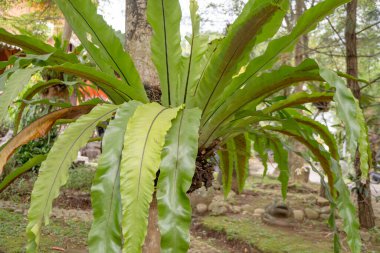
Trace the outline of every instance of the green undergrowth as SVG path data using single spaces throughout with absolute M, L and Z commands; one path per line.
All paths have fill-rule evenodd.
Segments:
M 9 200 L 18 203 L 23 203 L 30 198 L 28 197 L 32 191 L 34 183 L 37 178 L 37 173 L 31 171 L 25 174 L 21 177 L 17 179 L 7 188 L 0 194 L 0 200 Z M 69 190 L 80 191 L 89 193 L 91 188 L 92 181 L 95 171 L 93 167 L 81 165 L 81 166 L 76 167 L 69 170 L 69 178 L 67 184 L 61 189 L 65 190 Z
M 40 253 L 53 252 L 51 248 L 54 247 L 58 247 L 66 249 L 85 249 L 87 244 L 87 236 L 90 226 L 90 222 L 76 221 L 72 221 L 54 220 L 54 218 L 49 226 L 43 228 L 43 235 L 41 238 L 41 246 Z M 26 239 L 25 230 L 27 223 L 26 217 L 20 214 L 10 212 L 0 209 L 0 253 L 21 253 L 25 252 L 24 245 L 25 247 Z
M 79 166 L 79 167 L 72 169 L 69 170 L 69 178 L 67 183 L 64 187 L 64 189 L 67 189 L 80 191 L 87 192 L 89 193 L 90 191 L 95 170 L 93 167 L 87 166 Z
M 298 235 L 290 228 L 286 230 L 275 227 L 271 227 L 264 225 L 259 221 L 248 218 L 242 218 L 218 216 L 216 217 L 211 216 L 209 217 L 204 217 L 202 223 L 206 228 L 213 231 L 225 233 L 228 240 L 237 240 L 245 242 L 253 246 L 259 250 L 266 253 L 283 253 L 287 252 L 298 253 L 329 253 L 333 252 L 332 241 L 327 238 L 320 239 L 318 238 Z

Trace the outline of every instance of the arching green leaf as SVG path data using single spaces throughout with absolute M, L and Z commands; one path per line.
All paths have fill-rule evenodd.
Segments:
M 277 60 L 281 53 L 291 51 L 302 35 L 314 29 L 318 23 L 338 7 L 351 0 L 326 0 L 317 4 L 304 12 L 298 20 L 296 25 L 290 34 L 271 41 L 268 45 L 266 51 L 260 56 L 252 60 L 247 67 L 245 72 L 233 81 L 232 88 L 233 86 L 232 92 L 247 84 L 248 81 L 258 73 L 271 67 L 273 63 Z
M 200 18 L 197 13 L 198 5 L 196 0 L 190 0 L 190 11 L 192 23 L 192 34 L 188 41 L 191 47 L 190 56 L 183 58 L 181 68 L 182 66 L 182 75 L 183 77 L 180 83 L 179 96 L 180 96 L 179 101 L 185 103 L 188 101 L 188 97 L 192 98 L 194 89 L 201 78 L 202 72 L 208 60 L 207 54 L 206 53 L 209 47 L 208 42 L 210 36 L 204 35 L 199 34 L 200 26 Z
M 248 59 L 253 46 L 267 38 L 266 36 L 278 27 L 281 23 L 282 17 L 285 15 L 288 1 L 278 1 L 266 0 L 258 1 L 250 0 L 246 5 L 241 14 L 229 28 L 227 35 L 218 47 L 216 52 L 212 57 L 210 63 L 205 71 L 200 84 L 197 95 L 197 102 L 196 106 L 204 110 L 207 116 L 217 98 L 217 95 L 221 94 L 231 81 L 232 77 L 240 71 L 241 67 L 245 64 Z M 272 19 L 275 20 L 274 24 L 270 23 Z M 268 23 L 270 27 L 265 27 Z
M 112 75 L 100 72 L 95 69 L 96 68 L 86 66 L 82 64 L 74 64 L 66 63 L 66 64 L 49 67 L 49 69 L 75 75 L 82 78 L 93 82 L 97 86 L 105 92 L 115 103 L 120 104 L 127 101 L 133 100 L 137 100 L 143 102 L 148 102 L 148 99 L 144 90 L 133 87 L 127 85 L 122 81 L 118 79 Z
M 321 76 L 332 86 L 336 88 L 334 99 L 338 116 L 345 124 L 348 145 L 352 158 L 355 158 L 356 154 L 356 148 L 358 147 L 360 155 L 360 168 L 362 172 L 362 180 L 365 181 L 368 175 L 370 161 L 369 160 L 370 155 L 368 153 L 369 148 L 368 139 L 368 133 L 364 117 L 358 101 L 356 100 L 351 91 L 345 84 L 345 83 L 336 73 L 325 68 L 321 67 L 320 72 Z
M 0 95 L 0 122 L 7 114 L 7 110 L 10 105 L 15 98 L 17 97 L 24 87 L 24 86 L 28 84 L 29 81 L 32 76 L 42 68 L 38 67 L 32 67 L 34 68 L 30 68 L 20 69 L 10 76 L 5 85 L 3 92 L 4 93 Z
M 64 83 L 63 81 L 57 79 L 53 79 L 46 82 L 39 82 L 31 87 L 27 89 L 20 99 L 22 100 L 22 101 L 18 109 L 16 113 L 14 125 L 14 133 L 18 133 L 19 126 L 22 116 L 24 110 L 27 105 L 27 103 L 23 102 L 25 100 L 30 100 L 37 94 L 41 91 L 51 86 Z
M 67 182 L 68 176 L 68 170 L 72 162 L 76 159 L 79 149 L 86 144 L 88 140 L 91 136 L 98 122 L 109 119 L 114 114 L 118 107 L 114 105 L 103 105 L 95 108 L 88 114 L 81 117 L 74 123 L 70 125 L 56 141 L 53 146 L 46 160 L 42 163 L 36 183 L 35 183 L 31 197 L 31 203 L 28 214 L 29 223 L 27 227 L 28 244 L 27 251 L 29 253 L 39 252 L 38 245 L 39 245 L 41 229 L 43 223 L 48 224 L 52 208 L 53 201 L 59 194 L 59 189 Z
M 284 66 L 277 70 L 262 75 L 251 80 L 252 82 L 237 91 L 229 97 L 225 97 L 222 104 L 213 112 L 207 117 L 202 117 L 200 144 L 203 145 L 210 142 L 216 138 L 219 137 L 217 132 L 222 125 L 234 119 L 235 114 L 247 107 L 251 107 L 252 102 L 257 106 L 257 100 L 261 100 L 274 93 L 291 85 L 295 85 L 299 82 L 313 80 L 322 80 L 319 75 L 318 66 L 313 60 L 305 60 L 303 63 L 296 67 Z
M 151 43 L 152 59 L 155 65 L 159 75 L 162 93 L 161 103 L 166 106 L 170 105 L 177 106 L 181 104 L 182 100 L 178 102 L 179 96 L 179 80 L 178 71 L 180 67 L 181 53 L 182 55 L 180 42 L 181 42 L 180 30 L 181 12 L 181 8 L 178 0 L 148 0 L 147 13 L 148 22 L 149 22 L 153 30 L 153 34 Z
M 167 135 L 164 148 L 162 154 L 162 159 L 160 167 L 160 174 L 157 186 L 157 194 L 159 222 L 161 237 L 161 252 L 173 252 L 184 253 L 188 251 L 190 240 L 191 207 L 189 198 L 186 194 L 191 185 L 193 176 L 195 171 L 195 161 L 198 149 L 198 130 L 200 122 L 201 111 L 195 108 L 193 109 L 185 109 L 179 113 Z
M 59 119 L 74 119 L 80 116 L 89 112 L 94 106 L 89 105 L 87 106 L 78 106 L 62 109 L 48 114 L 42 117 L 30 124 L 3 146 L 0 149 L 0 174 L 1 176 L 4 167 L 10 156 L 15 152 L 17 148 L 33 140 L 41 137 L 47 134 L 53 126 L 55 122 Z
M 319 161 L 323 170 L 327 174 L 330 192 L 336 203 L 339 214 L 343 220 L 343 228 L 347 235 L 347 241 L 352 252 L 358 253 L 360 252 L 361 244 L 359 229 L 359 224 L 356 215 L 355 208 L 350 199 L 350 193 L 343 179 L 342 173 L 337 162 L 332 157 L 311 135 L 304 131 L 298 132 L 294 127 L 294 121 L 289 122 L 285 122 L 285 124 L 282 128 L 270 127 L 266 127 L 266 129 L 279 132 L 292 137 L 307 147 L 311 151 L 314 156 L 314 160 Z
M 343 220 L 343 229 L 347 235 L 347 242 L 352 253 L 360 253 L 362 244 L 360 236 L 359 223 L 356 214 L 356 210 L 351 200 L 351 195 L 349 189 L 344 181 L 342 173 L 337 162 L 333 160 L 331 168 L 335 175 L 335 179 L 334 184 L 335 188 L 338 192 L 338 194 L 336 202 L 339 215 Z
M 237 178 L 238 188 L 239 193 L 243 192 L 244 187 L 249 171 L 249 160 L 251 152 L 250 151 L 251 147 L 251 143 L 248 138 L 246 134 L 240 134 L 233 138 L 233 140 L 235 144 L 235 150 L 236 156 L 235 169 Z
M 120 166 L 121 154 L 123 147 L 124 137 L 127 125 L 130 118 L 133 114 L 140 103 L 133 101 L 120 106 L 116 113 L 115 119 L 111 121 L 104 135 L 102 145 L 102 153 L 99 159 L 98 167 L 94 178 L 91 190 L 91 197 L 94 219 L 89 235 L 89 248 L 90 252 L 109 253 L 120 253 L 122 248 L 122 233 L 120 225 L 122 212 L 121 209 L 120 184 Z
M 287 150 L 285 150 L 279 139 L 276 139 L 272 138 L 270 142 L 270 147 L 273 152 L 275 161 L 278 165 L 280 172 L 278 179 L 281 183 L 281 190 L 283 199 L 285 200 L 287 196 L 287 190 L 289 178 L 288 154 Z
M 30 170 L 34 167 L 42 162 L 46 159 L 47 155 L 38 155 L 32 158 L 20 167 L 16 168 L 0 182 L 0 193 L 9 186 L 12 182 L 18 178 L 23 174 Z
M 232 183 L 232 179 L 234 167 L 234 163 L 236 160 L 235 145 L 233 141 L 229 139 L 226 144 L 222 146 L 220 150 L 218 151 L 219 161 L 219 167 L 222 173 L 222 180 L 224 196 L 227 197 L 229 193 L 231 190 Z
M 26 53 L 30 53 L 39 55 L 43 55 L 53 53 L 52 59 L 59 63 L 70 62 L 74 63 L 78 62 L 77 57 L 73 54 L 67 54 L 62 51 L 51 46 L 35 38 L 29 36 L 23 35 L 15 35 L 8 32 L 2 28 L 0 28 L 0 41 L 22 48 Z
M 333 100 L 334 93 L 320 92 L 315 92 L 310 94 L 305 92 L 300 92 L 293 94 L 288 97 L 285 99 L 278 102 L 273 103 L 272 105 L 264 109 L 262 113 L 267 114 L 277 111 L 290 107 L 298 105 L 307 104 L 305 103 L 324 102 L 329 102 Z
M 123 233 L 124 239 L 123 252 L 140 252 L 145 238 L 147 229 L 149 205 L 152 199 L 152 195 L 154 191 L 154 182 L 161 160 L 161 152 L 165 142 L 165 135 L 171 126 L 171 122 L 176 116 L 180 108 L 171 109 L 163 107 L 155 102 L 138 107 L 128 124 L 124 140 L 124 148 L 122 152 L 122 156 L 120 172 L 120 190 L 121 194 L 123 215 L 122 222 Z
M 95 4 L 90 0 L 83 0 L 79 1 L 73 0 L 55 0 L 55 1 L 65 16 L 65 17 L 87 51 L 102 71 L 113 76 L 115 70 L 124 82 L 138 90 L 144 90 L 140 77 L 129 54 L 125 52 L 122 44 L 112 28 L 107 25 L 107 24 L 101 16 L 97 14 L 97 10 Z
M 324 140 L 325 144 L 329 147 L 329 153 L 330 151 L 332 157 L 337 161 L 339 161 L 339 156 L 338 147 L 335 138 L 331 133 L 326 126 L 316 121 L 304 116 L 300 115 L 292 115 L 292 118 L 300 124 L 302 124 L 308 127 L 311 127 L 314 132 L 320 135 L 320 137 Z
M 253 145 L 254 149 L 258 154 L 264 167 L 263 176 L 264 177 L 266 176 L 268 168 L 268 164 L 267 163 L 268 159 L 268 155 L 267 151 L 269 148 L 269 141 L 265 136 L 256 134 L 250 134 L 249 136 L 252 141 L 253 141 Z

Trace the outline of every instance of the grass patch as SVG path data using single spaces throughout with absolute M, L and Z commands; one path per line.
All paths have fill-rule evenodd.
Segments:
M 203 225 L 207 228 L 219 232 L 224 232 L 227 236 L 228 239 L 239 240 L 247 243 L 266 253 L 283 253 L 287 252 L 298 253 L 333 253 L 332 242 L 327 239 L 321 240 L 314 238 L 295 234 L 291 229 L 287 230 L 284 230 L 274 227 L 265 226 L 259 221 L 247 218 L 243 218 L 223 217 L 224 216 L 214 217 L 204 217 L 202 221 Z
M 64 187 L 64 189 L 77 190 L 77 191 L 90 192 L 91 187 L 95 171 L 93 167 L 85 166 L 82 166 L 69 170 L 69 178 L 67 183 Z
M 28 200 L 33 188 L 34 183 L 37 179 L 37 173 L 30 171 L 14 181 L 13 183 L 0 194 L 0 199 L 5 200 L 9 200 L 18 203 L 23 203 Z M 87 166 L 80 166 L 69 170 L 69 176 L 67 184 L 61 189 L 65 189 L 79 191 L 90 193 L 91 186 L 95 171 L 93 167 Z
M 61 220 L 52 220 L 50 225 L 43 227 L 41 239 L 41 248 L 39 252 L 43 253 L 48 252 L 52 252 L 50 248 L 54 246 L 69 249 L 85 249 L 87 244 L 87 235 L 91 225 L 89 222 L 77 221 L 69 221 L 65 222 Z M 26 237 L 25 230 L 27 224 L 27 220 L 23 215 L 6 211 L 0 209 L 0 252 L 9 253 L 20 253 L 25 252 Z

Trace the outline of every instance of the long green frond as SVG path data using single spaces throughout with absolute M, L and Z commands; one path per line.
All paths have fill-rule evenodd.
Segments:
M 324 80 L 319 76 L 318 65 L 312 60 L 306 60 L 297 67 L 283 66 L 277 70 L 267 73 L 261 75 L 252 79 L 250 83 L 237 91 L 229 97 L 226 97 L 222 104 L 211 114 L 207 117 L 202 117 L 200 144 L 203 145 L 210 142 L 218 136 L 217 132 L 223 124 L 227 123 L 234 118 L 235 114 L 254 103 L 257 99 L 261 100 L 274 93 L 289 86 L 297 84 L 299 82 L 314 80 Z
M 125 52 L 122 44 L 112 28 L 107 25 L 107 24 L 101 16 L 97 14 L 97 9 L 92 0 L 83 0 L 79 1 L 75 0 L 55 0 L 55 1 L 65 16 L 65 17 L 87 51 L 92 58 L 103 72 L 112 75 L 116 72 L 120 78 L 130 86 L 143 91 L 144 89 L 139 75 L 129 54 Z
M 160 174 L 157 186 L 157 196 L 158 206 L 159 224 L 161 236 L 161 252 L 166 253 L 184 253 L 188 251 L 190 240 L 190 236 L 191 210 L 190 201 L 186 193 L 190 187 L 195 170 L 195 161 L 198 149 L 198 132 L 200 121 L 201 111 L 195 108 L 193 109 L 185 109 L 179 113 L 167 135 L 165 145 L 162 154 L 162 159 L 160 167 Z
M 171 109 L 163 107 L 155 102 L 138 107 L 128 124 L 124 140 L 124 148 L 122 152 L 122 156 L 120 172 L 120 190 L 121 194 L 123 215 L 122 222 L 123 233 L 124 239 L 123 252 L 140 252 L 147 232 L 148 214 L 150 204 L 154 190 L 154 181 L 161 162 L 161 152 L 165 142 L 165 137 L 167 132 L 171 126 L 171 122 L 177 115 L 179 108 Z
M 233 76 L 239 72 L 241 68 L 247 62 L 250 53 L 253 47 L 267 37 L 268 30 L 273 32 L 273 27 L 278 27 L 281 22 L 283 16 L 285 15 L 288 1 L 278 1 L 266 0 L 258 1 L 250 0 L 246 5 L 243 11 L 233 24 L 229 28 L 227 35 L 223 40 L 218 48 L 216 53 L 212 56 L 211 61 L 206 70 L 203 76 L 198 90 L 196 106 L 204 110 L 206 115 L 214 103 L 217 95 L 221 94 L 230 83 Z M 275 24 L 271 24 L 271 20 L 275 20 Z M 265 26 L 269 23 L 270 27 Z
M 179 101 L 185 103 L 188 101 L 188 97 L 193 98 L 193 92 L 202 75 L 202 71 L 205 67 L 208 60 L 207 54 L 206 53 L 209 48 L 208 41 L 210 36 L 204 35 L 199 33 L 200 29 L 200 18 L 197 12 L 198 8 L 198 4 L 196 0 L 190 0 L 190 12 L 192 24 L 192 34 L 188 41 L 191 47 L 189 56 L 183 58 L 181 65 L 182 69 L 182 75 L 183 77 L 180 83 L 179 96 L 180 96 Z
M 321 67 L 320 74 L 330 85 L 336 88 L 334 99 L 338 117 L 342 120 L 345 125 L 348 145 L 352 158 L 355 158 L 356 154 L 356 149 L 358 148 L 360 155 L 360 168 L 362 172 L 362 180 L 365 181 L 368 175 L 369 167 L 370 163 L 369 158 L 370 157 L 369 153 L 368 132 L 363 113 L 358 102 L 353 95 L 350 89 L 346 86 L 344 81 L 334 72 Z
M 258 73 L 271 67 L 276 60 L 277 60 L 281 53 L 291 51 L 298 40 L 302 35 L 314 29 L 320 21 L 330 14 L 338 7 L 350 1 L 351 0 L 325 0 L 305 11 L 298 20 L 296 25 L 290 34 L 287 35 L 274 40 L 269 43 L 265 52 L 261 55 L 253 59 L 248 65 L 245 72 L 235 79 L 231 85 L 232 89 L 230 90 L 233 92 L 237 90 L 241 87 L 247 84 L 248 81 Z
M 181 44 L 180 26 L 181 16 L 181 8 L 178 0 L 148 0 L 147 13 L 148 22 L 149 22 L 153 30 L 153 34 L 151 42 L 152 59 L 156 67 L 160 79 L 162 94 L 161 103 L 166 106 L 179 106 L 183 101 L 178 101 L 179 97 L 179 78 L 178 71 L 180 67 L 181 53 L 182 55 Z
M 43 223 L 48 224 L 52 208 L 53 201 L 59 194 L 59 189 L 67 182 L 68 176 L 68 170 L 72 162 L 76 159 L 79 149 L 85 145 L 99 122 L 107 120 L 114 114 L 118 107 L 114 105 L 103 105 L 95 108 L 89 113 L 79 118 L 75 123 L 71 124 L 55 142 L 46 160 L 42 163 L 36 183 L 35 183 L 31 197 L 31 203 L 28 214 L 29 223 L 27 229 L 28 242 L 27 251 L 29 253 L 39 252 L 38 245 L 39 245 L 41 229 Z
M 148 102 L 148 99 L 144 90 L 139 89 L 127 85 L 122 81 L 118 79 L 112 75 L 98 71 L 95 68 L 86 66 L 82 64 L 74 64 L 66 63 L 66 64 L 49 67 L 49 69 L 74 75 L 93 82 L 97 86 L 105 92 L 115 103 L 120 104 L 132 100 L 137 100 L 143 102 Z
M 115 115 L 115 119 L 111 121 L 103 137 L 102 146 L 102 153 L 99 159 L 98 167 L 94 178 L 91 190 L 91 196 L 94 220 L 89 235 L 89 251 L 95 253 L 120 253 L 122 248 L 122 244 L 121 217 L 122 213 L 121 208 L 120 185 L 120 166 L 121 154 L 123 147 L 123 141 L 127 125 L 131 116 L 133 115 L 137 107 L 142 104 L 133 101 L 120 106 Z
M 50 45 L 43 42 L 35 38 L 24 35 L 18 35 L 12 34 L 8 32 L 2 28 L 0 28 L 0 41 L 4 42 L 8 44 L 16 46 L 20 48 L 27 53 L 37 54 L 38 55 L 53 54 L 52 58 L 58 63 L 69 62 L 76 63 L 78 62 L 77 57 L 73 54 L 67 54 L 60 50 L 55 48 Z
M 0 96 L 0 121 L 2 121 L 7 114 L 7 110 L 10 105 L 12 102 L 19 94 L 28 83 L 33 75 L 41 69 L 40 67 L 32 67 L 34 68 L 30 68 L 20 69 L 16 71 L 10 76 L 5 85 L 3 92 Z

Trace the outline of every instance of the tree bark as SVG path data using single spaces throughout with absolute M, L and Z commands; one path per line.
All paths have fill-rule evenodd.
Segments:
M 360 167 L 360 155 L 358 151 L 357 151 L 354 165 L 355 167 L 357 194 L 358 209 L 360 226 L 363 228 L 373 228 L 375 225 L 375 220 L 371 200 L 371 192 L 369 179 L 368 175 L 365 183 L 361 182 L 360 178 L 362 174 Z M 352 75 L 350 76 L 358 77 L 358 68 L 357 49 L 356 26 L 357 0 L 353 0 L 347 4 L 347 13 L 345 30 L 346 50 L 346 68 L 347 74 Z M 355 97 L 359 100 L 361 95 L 360 91 L 360 87 L 357 81 L 351 79 L 347 79 L 347 85 L 352 91 Z
M 159 79 L 154 65 L 151 59 L 150 41 L 151 41 L 152 30 L 150 26 L 147 21 L 146 14 L 147 0 L 126 0 L 126 36 L 125 45 L 126 49 L 130 54 L 134 61 L 136 67 L 140 75 L 145 86 L 159 86 Z
M 295 52 L 295 64 L 296 66 L 300 64 L 302 61 L 304 57 L 304 53 L 303 46 L 304 37 L 302 36 L 299 40 L 296 45 Z M 296 0 L 296 3 L 295 18 L 298 22 L 299 17 L 302 15 L 303 11 L 303 7 L 304 5 L 303 0 Z M 296 23 L 296 22 L 297 21 L 293 22 Z
M 293 152 L 289 152 L 289 163 L 291 178 L 293 182 L 300 183 L 308 183 L 309 179 L 310 170 L 302 167 L 304 167 L 304 159 Z M 304 37 L 301 37 L 296 45 L 294 59 L 295 65 L 297 66 L 303 61 L 305 57 L 304 52 Z M 294 26 L 303 12 L 304 0 L 296 0 L 296 4 L 294 13 L 295 13 L 293 22 Z M 293 139 L 292 143 L 293 149 L 298 152 L 303 152 L 305 149 L 305 147 L 297 141 Z M 294 90 L 294 92 L 301 92 L 303 89 L 303 84 L 299 84 Z
M 144 242 L 143 251 L 145 253 L 160 253 L 160 233 L 158 223 L 158 215 L 157 200 L 155 195 L 154 193 L 152 202 L 150 206 L 149 212 L 148 227 L 148 232 Z
M 145 87 L 154 86 L 159 87 L 159 79 L 154 65 L 151 59 L 150 43 L 152 34 L 152 30 L 147 21 L 146 14 L 147 0 L 126 0 L 126 16 L 125 20 L 126 24 L 126 34 L 125 47 L 131 56 L 138 71 Z M 150 206 L 149 214 L 148 229 L 143 248 L 143 253 L 160 253 L 160 234 L 158 224 L 158 217 L 157 200 L 155 194 L 153 196 L 153 200 Z

